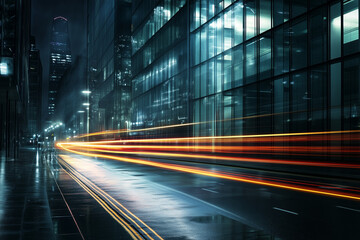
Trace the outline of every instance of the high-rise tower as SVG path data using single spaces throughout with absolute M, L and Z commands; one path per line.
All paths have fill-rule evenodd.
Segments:
M 60 81 L 65 72 L 71 65 L 71 54 L 69 37 L 68 32 L 68 21 L 65 17 L 58 16 L 53 19 L 51 40 L 50 45 L 50 59 L 49 82 L 48 107 L 49 120 L 52 120 L 56 107 L 56 98 L 59 87 Z

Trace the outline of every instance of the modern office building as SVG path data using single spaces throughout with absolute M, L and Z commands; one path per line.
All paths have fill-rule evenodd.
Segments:
M 91 92 L 90 101 L 90 131 L 98 131 L 112 129 L 124 129 L 130 121 L 131 97 L 131 2 L 110 0 L 103 1 L 97 0 L 92 0 L 88 2 L 88 81 Z
M 176 1 L 133 1 L 133 53 L 132 57 L 133 73 L 133 125 L 146 127 L 179 123 L 182 118 L 189 122 L 206 122 L 194 126 L 192 134 L 196 136 L 294 132 L 351 129 L 359 129 L 360 82 L 359 61 L 359 0 L 333 1 L 282 1 L 272 0 L 226 1 L 208 0 Z
M 341 1 L 288 1 L 255 0 L 251 1 L 222 1 L 218 3 L 211 1 L 193 1 L 191 7 L 191 45 L 193 49 L 191 59 L 192 82 L 194 86 L 193 99 L 194 122 L 203 121 L 215 121 L 210 125 L 206 125 L 196 128 L 195 135 L 232 135 L 237 134 L 295 132 L 352 129 L 359 128 L 358 108 L 360 95 L 358 58 L 359 48 L 359 5 L 357 0 Z M 235 119 L 229 122 L 221 120 Z
M 48 117 L 50 121 L 56 119 L 53 119 L 56 108 L 56 101 L 57 93 L 59 89 L 59 85 L 62 77 L 66 71 L 71 65 L 72 60 L 71 53 L 70 43 L 68 31 L 68 20 L 62 16 L 58 16 L 53 19 L 51 36 L 50 49 L 49 81 L 48 104 Z
M 42 66 L 40 56 L 40 51 L 36 47 L 35 41 L 35 37 L 31 36 L 31 42 L 29 58 L 29 91 L 28 124 L 28 132 L 32 137 L 34 134 L 38 134 L 42 131 L 41 127 L 42 105 Z
M 169 125 L 173 124 L 184 123 L 191 121 L 189 103 L 190 98 L 189 91 L 191 87 L 189 84 L 189 40 L 188 8 L 185 0 L 171 1 L 139 1 L 133 1 L 132 17 L 133 31 L 132 58 L 133 92 L 132 128 L 140 128 Z
M 28 76 L 30 41 L 30 1 L 21 1 L 9 0 L 0 2 L 0 151 L 5 150 L 6 157 L 12 157 L 16 158 L 20 141 L 27 126 L 27 112 L 29 96 L 29 81 Z

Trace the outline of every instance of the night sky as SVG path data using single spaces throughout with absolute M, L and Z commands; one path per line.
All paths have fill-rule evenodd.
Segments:
M 40 51 L 43 70 L 43 117 L 45 116 L 47 107 L 47 93 L 48 87 L 49 65 L 49 51 L 51 31 L 51 26 L 53 18 L 57 16 L 62 16 L 68 19 L 69 23 L 69 30 L 71 49 L 73 59 L 74 61 L 77 55 L 81 55 L 86 56 L 86 0 L 32 0 L 32 11 L 31 34 L 36 38 L 36 46 Z

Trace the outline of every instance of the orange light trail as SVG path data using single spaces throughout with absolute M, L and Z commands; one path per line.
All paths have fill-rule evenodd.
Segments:
M 298 186 L 294 184 L 274 182 L 268 180 L 252 179 L 248 177 L 240 176 L 235 174 L 216 171 L 210 171 L 206 169 L 202 168 L 186 166 L 175 164 L 156 162 L 147 160 L 116 156 L 112 155 L 104 154 L 98 154 L 74 150 L 70 149 L 69 147 L 65 147 L 63 143 L 57 143 L 57 147 L 66 151 L 73 153 L 91 157 L 97 157 L 115 160 L 125 162 L 144 165 L 188 173 L 201 175 L 218 178 L 242 182 L 246 183 L 255 184 L 271 187 L 273 187 L 290 190 L 294 190 L 302 192 L 318 194 L 328 196 L 337 197 L 355 200 L 360 200 L 360 195 L 358 194 L 349 193 L 338 191 L 321 189 L 322 186 L 318 186 L 318 188 L 306 186 Z
M 92 144 L 117 143 L 155 143 L 153 142 L 162 143 L 219 143 L 226 143 L 230 142 L 233 143 L 246 141 L 263 142 L 289 142 L 296 141 L 294 142 L 305 141 L 339 141 L 360 140 L 360 135 L 352 136 L 356 133 L 360 133 L 360 130 L 346 130 L 344 131 L 334 131 L 312 132 L 289 133 L 267 134 L 245 135 L 214 136 L 194 137 L 168 138 L 137 139 L 112 140 L 98 141 L 87 142 Z M 72 144 L 76 144 L 76 142 L 72 142 Z
M 340 168 L 360 168 L 360 165 L 356 164 L 335 163 L 325 162 L 311 162 L 307 161 L 285 160 L 270 159 L 250 158 L 241 157 L 221 156 L 217 155 L 197 154 L 191 154 L 171 153 L 161 152 L 139 151 L 120 151 L 112 150 L 96 149 L 89 147 L 68 147 L 67 149 L 83 150 L 84 151 L 100 152 L 116 154 L 142 155 L 151 156 L 171 157 L 180 158 L 205 159 L 224 161 L 248 162 L 257 163 L 283 164 L 291 165 L 295 165 L 310 166 Z
M 146 149 L 152 151 L 164 151 L 164 150 L 172 152 L 176 151 L 189 152 L 201 152 L 224 153 L 272 153 L 276 152 L 278 154 L 283 152 L 290 153 L 288 152 L 300 153 L 304 155 L 309 155 L 309 153 L 317 154 L 322 155 L 326 155 L 325 152 L 335 154 L 360 154 L 360 149 L 357 147 L 327 146 L 261 146 L 216 146 L 200 145 L 198 146 L 166 145 L 105 145 L 84 143 L 74 144 L 70 143 L 66 143 L 67 145 L 77 147 L 84 147 L 92 149 L 103 149 L 120 150 L 124 151 L 127 150 L 131 150 Z M 308 154 L 304 154 L 305 151 Z

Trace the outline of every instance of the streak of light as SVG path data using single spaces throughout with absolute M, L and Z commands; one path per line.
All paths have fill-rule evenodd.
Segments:
M 125 129 L 113 130 L 109 130 L 98 132 L 85 134 L 77 136 L 76 138 L 83 138 L 91 136 L 105 135 L 116 134 L 125 133 L 140 132 L 144 132 L 163 129 L 175 128 L 179 127 L 192 126 L 205 124 L 217 122 L 223 122 L 234 121 L 250 119 L 257 118 L 274 116 L 288 114 L 301 113 L 306 111 L 302 110 L 298 110 L 300 111 L 284 112 L 278 113 L 274 113 L 258 115 L 235 118 L 226 119 L 214 121 L 207 121 L 191 123 L 176 124 L 163 126 L 154 127 L 141 129 L 135 129 L 131 130 Z M 331 108 L 337 108 L 341 106 L 339 106 L 335 106 Z M 317 110 L 322 110 L 320 109 L 314 109 L 314 111 Z
M 303 155 L 310 155 L 309 152 L 318 154 L 325 155 L 325 152 L 334 154 L 335 153 L 339 154 L 350 153 L 360 153 L 360 149 L 357 147 L 333 146 L 260 146 L 215 146 L 201 145 L 199 146 L 165 145 L 108 145 L 90 144 L 85 142 L 85 143 L 76 144 L 76 146 L 87 147 L 95 149 L 105 149 L 120 150 L 147 149 L 153 151 L 162 151 L 164 150 L 174 152 L 172 151 L 195 152 L 202 152 L 225 153 L 272 153 L 276 152 L 278 154 L 285 151 L 287 155 L 291 152 L 300 153 Z M 67 143 L 67 145 L 72 145 L 71 143 Z M 307 152 L 307 154 L 303 153 Z
M 149 235 L 144 229 L 148 229 L 150 231 L 158 238 L 162 240 L 163 238 L 160 236 L 151 228 L 146 224 L 139 218 L 126 208 L 119 202 L 112 197 L 88 179 L 84 177 L 73 168 L 69 162 L 70 161 L 74 161 L 78 160 L 65 155 L 60 155 L 61 160 L 62 159 L 61 163 L 65 165 L 68 171 L 84 185 L 83 188 L 86 190 L 87 189 L 95 195 L 96 199 L 98 199 L 105 205 L 111 205 L 111 211 L 110 215 L 115 215 L 117 219 L 126 225 L 133 233 L 138 235 L 135 229 L 128 225 L 112 208 L 118 210 L 122 216 L 124 216 L 134 224 L 136 225 L 139 230 L 143 233 L 150 239 L 155 239 Z M 136 220 L 144 226 L 142 228 L 136 221 Z M 101 195 L 106 201 L 105 201 L 97 195 Z M 118 207 L 120 205 L 121 209 Z M 86 189 L 85 189 L 84 187 L 85 185 Z
M 217 143 L 225 143 L 227 139 L 229 143 L 230 142 L 234 142 L 243 141 L 243 139 L 250 139 L 254 138 L 259 142 L 263 141 L 266 142 L 272 142 L 277 141 L 281 142 L 286 141 L 308 141 L 315 136 L 315 141 L 333 140 L 331 135 L 340 134 L 349 134 L 360 133 L 360 130 L 346 130 L 342 131 L 333 131 L 311 132 L 286 133 L 270 134 L 243 135 L 216 136 L 194 137 L 168 138 L 137 139 L 121 140 L 99 141 L 88 142 L 93 144 L 114 143 L 139 143 L 137 142 L 146 143 L 155 143 L 153 142 L 162 143 L 168 143 L 173 142 L 178 143 L 182 142 L 199 143 L 214 143 L 214 141 Z M 345 140 L 351 140 L 354 138 L 351 136 L 339 136 L 334 138 L 334 140 L 342 141 Z M 310 139 L 304 138 L 295 138 L 298 137 L 310 137 Z M 355 139 L 356 140 L 360 139 L 358 135 Z M 285 137 L 287 139 L 282 139 L 281 137 Z M 77 142 L 72 142 L 72 144 L 76 144 Z M 82 142 L 78 142 L 80 144 Z M 287 138 L 290 137 L 290 139 Z M 327 138 L 330 137 L 330 139 Z
M 266 181 L 257 179 L 253 179 L 249 178 L 228 173 L 223 173 L 216 171 L 211 171 L 201 168 L 186 166 L 175 164 L 163 163 L 150 161 L 146 160 L 123 157 L 116 156 L 103 154 L 95 154 L 91 153 L 72 150 L 63 146 L 61 143 L 56 144 L 60 149 L 77 154 L 92 157 L 97 157 L 138 164 L 161 168 L 171 170 L 194 174 L 202 175 L 210 177 L 219 178 L 236 181 L 253 184 L 256 184 L 265 186 L 297 191 L 316 194 L 334 197 L 338 197 L 348 199 L 356 200 L 360 200 L 360 195 L 356 194 L 344 193 L 339 191 L 320 189 L 309 187 L 295 186 L 297 185 L 282 183 L 274 183 L 270 181 Z
M 191 154 L 171 153 L 161 152 L 139 151 L 117 151 L 111 150 L 95 149 L 87 147 L 83 148 L 79 147 L 74 149 L 88 151 L 97 152 L 114 153 L 119 154 L 142 155 L 152 156 L 171 157 L 182 158 L 203 159 L 207 159 L 223 161 L 229 161 L 246 162 L 259 163 L 282 164 L 293 165 L 312 166 L 323 167 L 327 167 L 338 168 L 336 167 L 345 168 L 360 168 L 359 164 L 334 163 L 328 162 L 312 162 L 308 161 L 286 160 L 269 159 L 251 158 L 240 157 L 222 156 L 217 155 L 195 154 Z M 73 149 L 71 146 L 66 149 Z
M 127 231 L 132 238 L 133 239 L 137 240 L 142 239 L 140 235 L 128 224 L 119 216 L 117 215 L 115 211 L 114 211 L 100 198 L 95 194 L 74 175 L 68 171 L 64 169 L 65 172 L 71 177 L 87 192 L 101 205 L 104 209 L 105 210 Z

